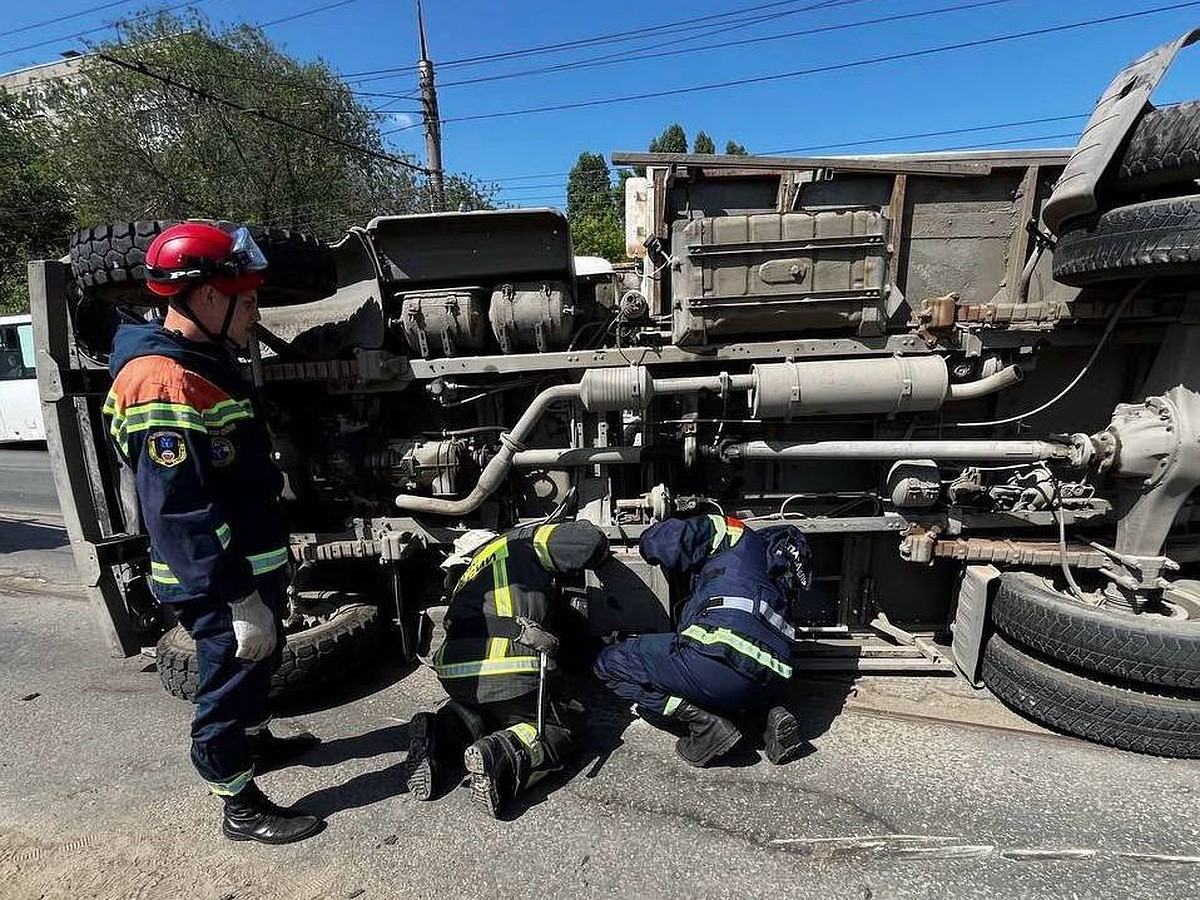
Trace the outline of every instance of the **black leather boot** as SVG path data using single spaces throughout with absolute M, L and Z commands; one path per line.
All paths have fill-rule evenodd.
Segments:
M 410 743 L 405 764 L 404 777 L 406 790 L 418 801 L 430 801 L 436 788 L 440 771 L 439 749 L 435 714 L 423 712 L 414 716 L 410 723 Z
M 223 798 L 224 808 L 222 831 L 227 838 L 238 841 L 254 841 L 266 844 L 284 844 L 302 840 L 321 831 L 325 823 L 316 817 L 283 809 L 272 803 L 251 780 L 238 794 Z
M 256 773 L 262 774 L 282 767 L 291 760 L 295 759 L 319 745 L 320 739 L 308 732 L 285 738 L 274 735 L 266 728 L 247 736 L 251 754 Z
M 733 748 L 743 735 L 733 722 L 684 700 L 671 712 L 672 717 L 686 725 L 689 734 L 676 742 L 676 752 L 688 764 L 702 768 Z
M 775 706 L 770 709 L 767 715 L 763 736 L 765 752 L 769 761 L 776 765 L 781 765 L 796 758 L 800 750 L 805 743 L 801 735 L 799 723 L 793 713 L 783 706 Z
M 470 776 L 470 787 L 472 800 L 484 808 L 492 818 L 497 818 L 503 806 L 517 796 L 529 772 L 530 761 L 520 740 L 508 730 L 501 730 L 478 740 L 464 751 L 464 765 Z

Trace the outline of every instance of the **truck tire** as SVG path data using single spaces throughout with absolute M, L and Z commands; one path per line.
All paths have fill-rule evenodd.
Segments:
M 1116 187 L 1119 192 L 1129 194 L 1174 185 L 1189 185 L 1200 177 L 1200 100 L 1146 110 L 1138 121 L 1121 155 L 1116 172 Z
M 380 644 L 380 620 L 378 607 L 365 604 L 351 604 L 339 608 L 328 620 L 308 629 L 287 635 L 280 666 L 271 677 L 271 697 L 280 697 L 327 683 L 361 666 L 373 658 Z M 176 626 L 163 635 L 157 645 L 157 667 L 163 687 L 173 696 L 190 701 L 194 700 L 198 688 L 199 672 L 194 643 L 182 626 Z
M 1166 696 L 1097 681 L 1055 667 L 1017 648 L 998 634 L 993 634 L 986 645 L 982 672 L 984 683 L 998 698 L 1023 715 L 1052 729 L 1099 743 L 1135 752 L 1182 758 L 1200 758 L 1200 697 Z
M 1045 657 L 1064 663 L 1073 670 L 1097 673 L 1125 681 L 1195 691 L 1200 690 L 1200 621 L 1146 613 L 1138 615 L 1084 606 L 1054 589 L 1046 580 L 1022 571 L 1002 574 L 992 609 L 992 620 L 996 629 L 1003 635 Z
M 113 302 L 147 306 L 157 301 L 145 288 L 145 253 L 156 236 L 175 222 L 154 220 L 111 224 L 80 230 L 70 242 L 69 255 L 75 280 L 93 295 Z M 250 226 L 250 232 L 268 260 L 268 276 L 259 292 L 259 304 L 265 307 L 306 302 L 321 299 L 332 294 L 336 288 L 336 273 L 332 249 L 311 235 L 285 229 Z
M 1081 287 L 1108 282 L 1132 280 L 1154 275 L 1185 275 L 1200 272 L 1200 194 L 1183 197 L 1158 199 L 1112 209 L 1097 218 L 1077 219 L 1063 225 L 1053 255 L 1053 278 L 1065 284 Z

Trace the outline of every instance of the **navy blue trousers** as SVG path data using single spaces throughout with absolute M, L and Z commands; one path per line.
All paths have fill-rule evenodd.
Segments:
M 724 714 L 761 710 L 777 702 L 787 682 L 773 676 L 766 684 L 743 673 L 721 659 L 699 652 L 688 639 L 671 632 L 629 638 L 604 648 L 599 654 L 594 667 L 595 675 L 620 697 L 634 702 L 651 712 L 662 715 L 668 708 L 668 700 L 673 697 L 688 701 L 707 710 Z
M 274 613 L 278 640 L 274 653 L 264 660 L 253 662 L 237 659 L 230 607 L 226 602 L 180 604 L 176 608 L 179 621 L 195 642 L 199 672 L 199 683 L 195 698 L 195 713 L 191 729 L 191 759 L 197 771 L 215 794 L 234 795 L 253 777 L 253 765 L 246 729 L 263 725 L 270 717 L 269 695 L 271 675 L 281 662 L 284 639 L 280 617 L 285 599 L 283 579 L 276 574 L 256 579 L 256 586 L 263 601 Z

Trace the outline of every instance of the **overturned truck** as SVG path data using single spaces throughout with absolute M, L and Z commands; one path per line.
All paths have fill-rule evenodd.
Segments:
M 817 570 L 811 591 L 793 599 L 799 671 L 959 673 L 1034 719 L 1060 730 L 1134 751 L 1200 758 L 1200 582 L 1190 579 L 1200 555 L 1194 488 L 1200 483 L 1200 292 L 1200 196 L 1195 195 L 1200 102 L 1155 110 L 1147 98 L 1188 35 L 1132 63 L 1104 93 L 1076 151 L 989 152 L 794 159 L 617 153 L 614 162 L 646 167 L 627 187 L 630 267 L 574 256 L 566 219 L 548 209 L 379 217 L 330 246 L 287 232 L 260 230 L 256 236 L 271 260 L 259 341 L 245 364 L 259 388 L 286 486 L 293 572 L 287 653 L 275 687 L 295 690 L 336 676 L 368 658 L 389 622 L 400 654 L 415 655 L 445 589 L 439 565 L 466 532 L 582 516 L 606 531 L 616 552 L 578 594 L 592 633 L 669 630 L 675 587 L 636 553 L 641 531 L 667 515 L 718 514 L 758 527 L 790 521 L 809 535 Z M 153 599 L 151 567 L 130 484 L 103 431 L 104 365 L 118 307 L 143 313 L 142 252 L 164 223 L 145 222 L 89 229 L 76 236 L 69 261 L 33 263 L 31 285 L 48 440 L 78 567 L 114 652 L 127 655 L 156 642 L 163 685 L 183 698 L 195 691 L 196 667 L 188 640 Z

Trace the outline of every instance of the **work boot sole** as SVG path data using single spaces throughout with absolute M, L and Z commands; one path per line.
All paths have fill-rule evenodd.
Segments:
M 472 745 L 464 751 L 464 765 L 470 777 L 470 792 L 472 801 L 487 811 L 492 818 L 498 818 L 501 802 L 497 784 L 488 768 L 487 761 L 476 746 Z
M 765 752 L 768 759 L 772 764 L 781 765 L 795 759 L 803 744 L 798 719 L 788 710 L 772 710 L 768 726 L 764 735 Z
M 314 819 L 310 826 L 300 831 L 269 838 L 230 829 L 226 823 L 222 823 L 222 831 L 225 837 L 234 841 L 251 841 L 269 845 L 281 845 L 301 841 L 318 833 L 324 829 L 326 823 L 320 819 Z
M 727 723 L 727 728 L 723 729 L 723 734 L 712 745 L 704 755 L 696 757 L 690 757 L 684 750 L 691 742 L 691 738 L 681 738 L 676 744 L 677 755 L 690 765 L 697 767 L 704 767 L 731 750 L 741 740 L 742 735 L 738 728 L 731 723 Z
M 418 801 L 428 801 L 432 797 L 435 779 L 430 751 L 428 731 L 432 724 L 422 718 L 420 721 L 414 720 L 414 731 L 405 765 L 406 769 L 405 779 L 408 792 Z

